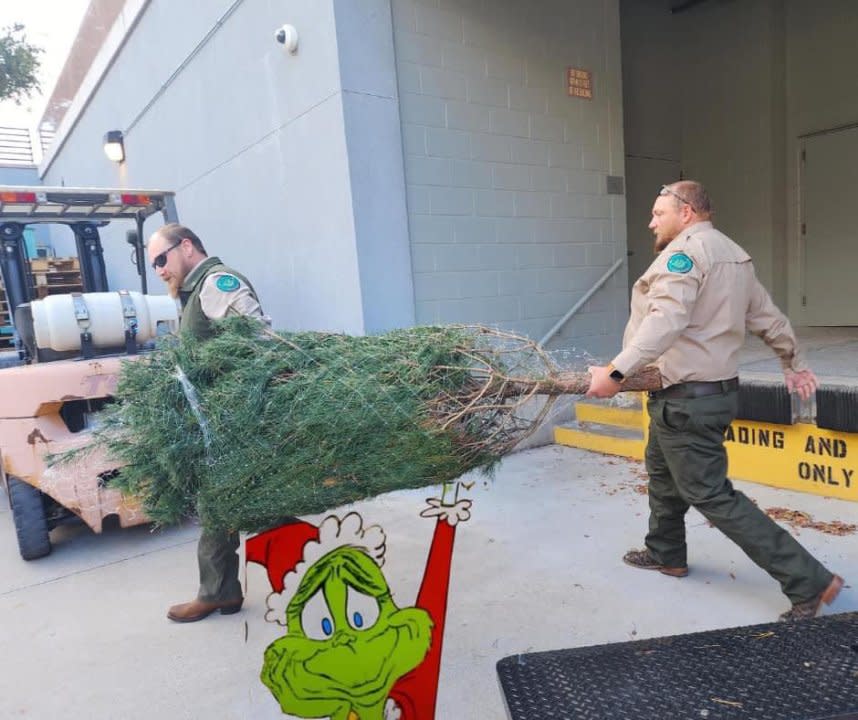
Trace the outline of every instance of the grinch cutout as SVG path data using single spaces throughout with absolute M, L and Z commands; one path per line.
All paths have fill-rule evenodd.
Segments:
M 420 516 L 438 518 L 415 607 L 398 608 L 381 569 L 386 548 L 386 537 L 379 525 L 366 526 L 358 513 L 327 517 L 318 528 L 305 522 L 290 523 L 247 540 L 247 560 L 265 565 L 274 592 L 269 595 L 266 620 L 285 626 L 286 634 L 268 645 L 260 678 L 276 698 L 283 712 L 301 718 L 330 718 L 334 720 L 434 720 L 449 577 L 456 523 L 469 519 L 471 500 L 462 500 L 449 505 L 431 498 Z

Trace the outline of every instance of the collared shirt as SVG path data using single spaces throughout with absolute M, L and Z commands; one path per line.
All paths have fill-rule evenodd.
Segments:
M 203 313 L 210 319 L 218 319 L 230 316 L 240 315 L 263 318 L 263 313 L 261 307 L 250 287 L 234 274 L 225 272 L 216 272 L 207 276 L 203 282 L 200 294 L 200 302 Z
M 182 288 L 190 292 L 195 288 L 201 277 L 205 274 L 199 294 L 200 303 L 203 314 L 209 319 L 216 320 L 232 315 L 241 315 L 257 317 L 263 317 L 262 309 L 252 289 L 246 281 L 226 268 L 213 272 L 209 271 L 212 267 L 222 265 L 218 257 L 210 257 L 201 261 L 190 270 L 183 283 Z
M 263 314 L 253 288 L 244 276 L 222 264 L 218 257 L 208 257 L 193 268 L 186 277 L 179 292 L 182 309 L 180 330 L 200 338 L 207 338 L 213 333 L 212 320 L 217 320 L 228 316 L 243 315 L 261 318 L 267 325 L 271 322 Z
M 759 336 L 779 356 L 783 368 L 798 371 L 807 369 L 790 322 L 776 306 L 756 277 L 750 255 L 706 220 L 686 228 L 662 251 L 633 287 L 630 316 L 624 335 L 622 352 L 613 359 L 613 365 L 626 376 L 654 362 L 659 369 L 665 386 L 687 381 L 714 381 L 736 377 L 738 373 L 738 354 L 744 343 L 746 329 Z

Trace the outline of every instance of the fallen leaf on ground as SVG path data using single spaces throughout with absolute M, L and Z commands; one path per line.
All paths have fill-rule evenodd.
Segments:
M 805 512 L 781 507 L 772 507 L 765 510 L 766 514 L 774 520 L 780 520 L 796 527 L 813 529 L 828 534 L 842 536 L 857 533 L 858 525 L 837 520 L 827 522 L 819 521 L 814 521 L 811 515 Z

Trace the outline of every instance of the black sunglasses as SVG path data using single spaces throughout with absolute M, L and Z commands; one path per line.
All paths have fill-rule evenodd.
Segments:
M 161 268 L 165 266 L 167 261 L 167 255 L 169 251 L 181 245 L 182 241 L 179 241 L 164 251 L 157 255 L 156 255 L 151 264 L 152 268 L 155 269 Z
M 659 191 L 659 196 L 671 195 L 677 198 L 683 203 L 687 205 L 695 212 L 697 212 L 693 204 L 681 195 L 665 185 L 662 185 Z

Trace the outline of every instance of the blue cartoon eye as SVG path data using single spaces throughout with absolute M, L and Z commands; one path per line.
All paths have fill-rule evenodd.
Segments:
M 367 630 L 373 627 L 379 618 L 380 610 L 378 602 L 376 598 L 360 592 L 349 586 L 347 589 L 347 616 L 349 624 L 354 630 Z
M 320 589 L 309 599 L 301 612 L 301 626 L 307 638 L 314 640 L 326 640 L 332 636 L 337 629 L 332 619 L 333 615 L 327 604 L 322 590 Z

